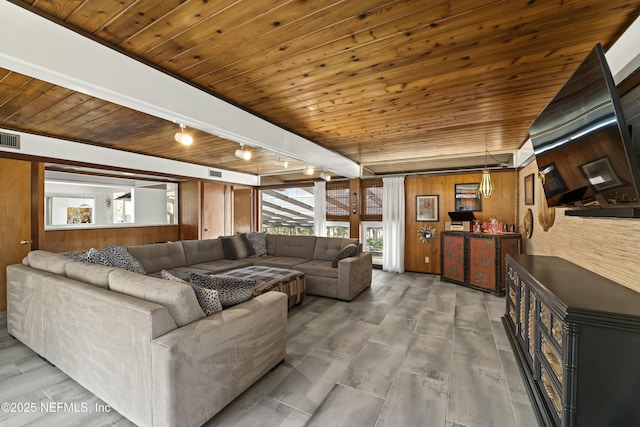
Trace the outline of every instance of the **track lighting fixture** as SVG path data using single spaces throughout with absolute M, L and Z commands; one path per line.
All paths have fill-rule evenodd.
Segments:
M 312 175 L 316 172 L 315 171 L 313 167 L 307 164 L 307 165 L 303 171 L 304 174 L 307 175 Z
M 320 178 L 328 182 L 329 181 L 331 181 L 332 176 L 325 171 L 324 171 L 320 174 Z
M 175 140 L 180 143 L 187 146 L 191 145 L 193 143 L 193 139 L 189 134 L 185 133 L 185 131 L 186 125 L 182 124 L 180 124 L 181 131 L 176 133 L 175 136 Z
M 244 148 L 244 144 L 240 144 L 241 148 L 236 150 L 235 152 L 235 156 L 241 159 L 246 160 L 250 160 L 252 155 L 251 151 L 245 150 Z
M 289 164 L 288 161 L 284 160 L 284 161 L 279 158 L 278 159 L 275 163 L 275 165 L 284 168 L 288 168 Z

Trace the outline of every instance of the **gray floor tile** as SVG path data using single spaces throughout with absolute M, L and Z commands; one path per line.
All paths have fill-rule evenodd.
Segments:
M 384 405 L 375 425 L 377 427 L 392 427 L 401 426 L 405 427 L 444 426 L 447 404 L 447 382 L 419 376 L 406 372 L 399 372 L 395 379 Z
M 268 394 L 273 399 L 304 412 L 308 414 L 312 414 L 317 409 L 336 382 L 349 366 L 350 360 L 332 356 L 328 356 L 318 352 L 314 352 L 299 365 L 277 386 Z
M 489 320 L 488 313 L 484 304 L 484 300 L 480 303 L 475 305 L 470 305 L 456 306 L 454 323 L 455 327 L 486 331 L 491 331 L 491 324 Z
M 455 289 L 449 292 L 444 288 L 439 288 L 438 286 L 434 285 L 430 292 L 428 297 L 426 301 L 425 307 L 430 310 L 445 313 L 454 313 L 456 305 Z M 438 289 L 445 289 L 441 290 Z
M 423 310 L 419 316 L 414 331 L 415 333 L 434 336 L 438 337 L 449 338 L 453 337 L 454 323 L 454 316 L 453 311 L 449 313 L 430 310 Z
M 448 420 L 465 425 L 477 427 L 515 427 L 515 421 L 512 407 L 509 399 L 506 385 L 500 369 L 489 369 L 470 363 L 465 360 L 453 358 L 450 377 L 447 416 Z
M 515 402 L 530 404 L 530 401 L 525 386 L 514 356 L 511 350 L 499 350 L 499 356 L 501 361 L 504 374 L 511 400 Z
M 345 385 L 381 398 L 385 398 L 395 375 L 398 367 L 405 358 L 406 349 L 381 344 L 369 341 L 337 382 L 340 384 Z
M 22 374 L 10 377 L 0 382 L 0 402 L 6 401 L 12 397 L 55 384 L 68 378 L 68 376 L 56 368 L 49 366 L 45 366 Z
M 376 331 L 377 327 L 369 323 L 361 321 L 347 320 L 330 336 L 323 341 L 316 350 L 333 355 L 337 355 L 352 359 L 356 356 L 367 342 L 373 333 Z
M 407 371 L 417 375 L 431 378 L 440 381 L 448 381 L 450 373 L 452 345 L 451 339 L 415 334 L 413 342 L 411 344 L 404 360 L 400 366 L 400 371 Z
M 400 347 L 406 350 L 413 339 L 413 331 L 417 322 L 413 319 L 402 316 L 398 316 L 390 314 L 385 317 L 385 318 L 370 339 L 371 341 L 386 345 Z
M 384 400 L 360 391 L 351 388 L 336 384 L 323 403 L 313 415 L 307 426 L 327 427 L 331 426 L 358 427 L 372 427 L 377 419 L 379 412 Z
M 473 330 L 461 328 L 455 328 L 454 332 L 453 347 L 453 357 L 463 360 L 468 363 L 482 367 L 501 370 L 501 364 L 499 358 L 497 349 L 491 332 Z
M 292 338 L 287 340 L 286 348 L 285 363 L 290 366 L 294 367 L 298 365 L 322 343 L 331 333 L 330 331 L 305 327 L 303 331 Z
M 395 316 L 402 316 L 411 319 L 417 319 L 423 309 L 425 305 L 424 301 L 407 298 L 403 297 L 397 305 L 391 309 L 388 313 Z
M 357 302 L 353 304 L 353 310 L 351 311 L 350 320 L 363 321 L 375 325 L 379 325 L 386 316 L 394 307 L 393 305 L 376 302 Z
M 205 424 L 206 427 L 220 426 L 249 427 L 301 427 L 305 425 L 310 416 L 291 407 L 276 401 L 268 397 L 262 397 L 251 405 L 236 412 L 231 420 L 229 417 L 224 419 L 216 417 Z
M 539 426 L 532 408 L 529 403 L 513 402 L 513 407 L 517 425 L 519 427 L 537 427 Z

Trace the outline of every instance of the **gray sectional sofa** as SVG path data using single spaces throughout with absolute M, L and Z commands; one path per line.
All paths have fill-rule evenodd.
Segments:
M 286 347 L 287 296 L 278 292 L 268 292 L 211 316 L 205 317 L 190 286 L 111 267 L 72 260 L 64 255 L 40 251 L 30 252 L 23 263 L 7 267 L 7 328 L 10 333 L 133 422 L 142 426 L 198 426 L 203 424 L 258 379 L 284 359 Z
M 305 273 L 309 293 L 350 300 L 371 284 L 371 253 L 362 253 L 340 260 L 335 268 L 331 267 L 342 248 L 353 240 L 284 236 L 267 236 L 267 255 L 228 259 L 220 240 L 185 241 L 128 247 L 128 251 L 145 268 L 146 276 L 119 268 L 73 260 L 65 255 L 33 250 L 23 262 L 7 267 L 7 328 L 10 333 L 133 422 L 143 426 L 199 426 L 207 421 L 258 379 L 284 359 L 286 347 L 287 296 L 279 292 L 268 292 L 208 317 L 202 312 L 191 285 L 166 281 L 157 277 L 163 268 L 185 278 L 190 271 L 212 273 L 257 264 L 296 269 Z
M 267 246 L 265 255 L 252 257 L 248 256 L 236 259 L 227 259 L 221 239 L 196 240 L 126 247 L 129 253 L 141 263 L 147 274 L 159 277 L 162 270 L 166 270 L 178 277 L 188 280 L 190 272 L 206 274 L 221 274 L 229 270 L 254 265 L 260 265 L 297 270 L 305 273 L 307 293 L 350 301 L 371 285 L 372 273 L 372 254 L 368 252 L 361 252 L 356 255 L 339 260 L 335 269 L 332 264 L 342 249 L 349 244 L 358 244 L 357 239 L 335 238 L 308 236 L 292 236 L 267 234 L 266 239 Z

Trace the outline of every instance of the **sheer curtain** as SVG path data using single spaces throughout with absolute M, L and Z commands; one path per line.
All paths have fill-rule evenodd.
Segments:
M 404 269 L 405 211 L 405 202 L 404 177 L 391 177 L 387 178 L 383 178 L 383 271 L 403 273 Z
M 326 236 L 326 181 L 316 182 L 314 186 L 314 232 L 315 236 Z

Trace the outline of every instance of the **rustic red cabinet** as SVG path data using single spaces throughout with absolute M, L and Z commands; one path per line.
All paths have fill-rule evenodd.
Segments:
M 507 254 L 520 254 L 521 236 L 515 233 L 493 234 L 455 231 L 446 231 L 442 234 L 441 243 L 441 268 L 442 280 L 448 281 L 478 289 L 488 291 L 500 296 L 505 294 L 505 260 Z

